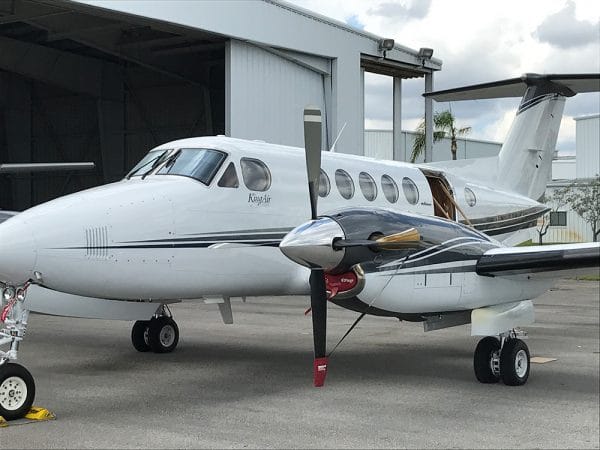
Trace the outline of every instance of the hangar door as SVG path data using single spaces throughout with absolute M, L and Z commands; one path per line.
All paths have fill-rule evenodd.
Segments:
M 262 140 L 271 143 L 296 146 L 304 146 L 303 127 L 303 108 L 308 105 L 319 106 L 323 113 L 325 134 L 327 125 L 328 86 L 330 86 L 330 78 L 328 72 L 330 65 L 329 60 L 310 56 L 303 60 L 301 55 L 292 55 L 231 39 L 226 57 L 226 133 L 231 137 Z

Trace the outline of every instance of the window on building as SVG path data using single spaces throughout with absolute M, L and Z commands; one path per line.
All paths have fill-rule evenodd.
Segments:
M 419 197 L 419 192 L 417 187 L 415 183 L 408 177 L 404 177 L 402 181 L 402 186 L 405 197 L 409 204 L 414 205 L 418 203 Z
M 248 158 L 242 158 L 240 162 L 241 166 L 242 175 L 244 183 L 249 190 L 258 191 L 267 191 L 271 185 L 271 174 L 266 164 L 259 160 Z
M 395 203 L 398 201 L 399 193 L 398 187 L 394 180 L 388 175 L 383 175 L 381 178 L 381 183 L 383 192 L 386 199 L 391 203 Z
M 550 226 L 566 226 L 567 224 L 567 213 L 564 211 L 553 211 L 555 212 L 550 212 Z
M 239 188 L 239 181 L 235 167 L 233 163 L 234 162 L 230 162 L 218 183 L 218 187 L 231 188 Z
M 195 179 L 208 186 L 211 182 L 227 156 L 224 152 L 211 149 L 182 149 L 166 157 L 167 163 L 158 171 L 157 175 L 176 175 L 190 177 Z
M 347 172 L 341 169 L 337 169 L 335 173 L 335 180 L 337 188 L 341 196 L 345 199 L 351 199 L 354 195 L 355 189 L 353 180 Z
M 366 200 L 371 201 L 375 200 L 377 193 L 377 187 L 373 179 L 369 174 L 365 172 L 361 172 L 359 175 L 359 185 L 362 192 Z
M 319 197 L 325 197 L 329 195 L 331 187 L 330 181 L 328 176 L 321 168 L 320 172 L 319 183 Z

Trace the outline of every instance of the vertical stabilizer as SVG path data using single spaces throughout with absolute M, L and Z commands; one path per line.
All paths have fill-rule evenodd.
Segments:
M 582 92 L 600 92 L 600 74 L 548 75 L 526 74 L 518 78 L 511 79 L 425 94 L 437 101 L 452 101 L 522 96 L 521 102 L 513 122 L 499 154 L 493 171 L 484 175 L 500 189 L 517 193 L 536 200 L 541 197 L 551 176 L 552 160 L 555 149 L 566 97 L 570 97 Z M 460 166 L 446 162 L 435 165 L 443 165 L 447 168 Z

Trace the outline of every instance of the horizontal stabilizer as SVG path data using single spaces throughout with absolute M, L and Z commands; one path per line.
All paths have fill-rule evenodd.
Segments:
M 47 172 L 62 171 L 74 171 L 93 170 L 96 165 L 92 162 L 79 162 L 77 163 L 14 163 L 0 164 L 0 174 L 15 173 Z
M 493 276 L 560 271 L 600 267 L 600 243 L 584 243 L 582 244 L 566 244 L 542 246 L 498 248 L 489 250 L 481 257 L 476 266 L 476 271 L 478 275 Z
M 600 91 L 600 74 L 557 74 L 551 75 L 525 74 L 520 77 L 445 90 L 422 94 L 426 97 L 430 97 L 439 102 L 514 97 L 522 97 L 529 86 L 544 85 L 547 92 L 554 92 L 569 97 L 579 93 Z

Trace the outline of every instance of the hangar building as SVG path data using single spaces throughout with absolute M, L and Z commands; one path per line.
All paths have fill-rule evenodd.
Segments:
M 302 110 L 308 104 L 320 106 L 324 112 L 324 148 L 329 148 L 344 125 L 345 129 L 335 148 L 340 152 L 363 154 L 365 70 L 394 77 L 395 128 L 400 135 L 401 79 L 425 77 L 425 90 L 431 90 L 434 72 L 441 69 L 441 63 L 424 52 L 413 50 L 283 2 L 272 0 L 189 1 L 87 0 L 0 0 L 0 163 L 94 161 L 97 169 L 83 173 L 0 174 L 0 208 L 19 210 L 70 192 L 120 179 L 150 148 L 160 143 L 182 137 L 219 134 L 299 146 L 303 145 Z

